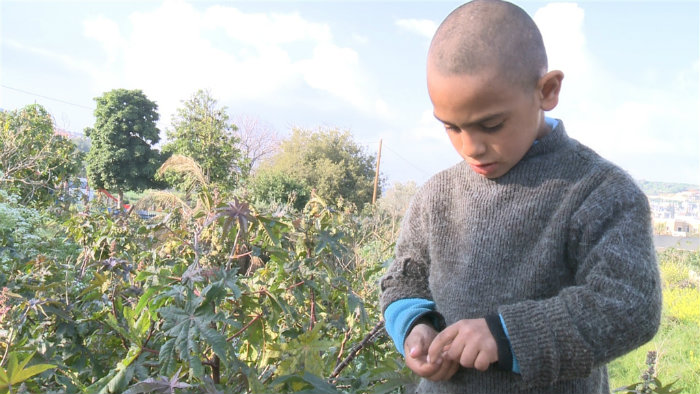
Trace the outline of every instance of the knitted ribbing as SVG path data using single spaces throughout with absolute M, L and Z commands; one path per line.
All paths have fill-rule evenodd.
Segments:
M 534 145 L 521 161 L 501 178 L 489 179 L 475 173 L 463 162 L 432 177 L 415 195 L 403 220 L 394 261 L 381 281 L 383 309 L 395 300 L 406 298 L 432 299 L 448 325 L 461 319 L 478 318 L 498 312 L 502 315 L 509 333 L 512 348 L 520 366 L 521 375 L 492 369 L 482 372 L 463 368 L 448 382 L 421 381 L 418 392 L 484 393 L 609 393 L 605 363 L 650 340 L 658 328 L 661 303 L 660 280 L 652 242 L 650 215 L 647 199 L 626 173 L 568 136 L 560 120 L 558 127 Z

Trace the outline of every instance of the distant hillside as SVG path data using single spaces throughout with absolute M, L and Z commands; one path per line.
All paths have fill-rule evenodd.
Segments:
M 672 194 L 694 189 L 700 189 L 700 186 L 691 184 L 681 183 L 659 182 L 647 181 L 641 180 L 637 180 L 638 184 L 644 193 L 648 195 Z

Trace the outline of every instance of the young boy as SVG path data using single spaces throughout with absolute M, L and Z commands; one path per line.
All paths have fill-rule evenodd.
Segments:
M 427 81 L 435 117 L 444 124 L 451 142 L 464 161 L 432 177 L 415 196 L 404 219 L 394 261 L 381 281 L 381 299 L 387 330 L 412 371 L 422 377 L 417 391 L 448 393 L 609 393 L 606 363 L 651 339 L 659 327 L 661 303 L 660 279 L 655 258 L 647 199 L 625 172 L 567 136 L 563 122 L 543 116 L 557 105 L 563 74 L 559 71 L 547 71 L 547 60 L 541 36 L 531 17 L 515 5 L 499 1 L 477 0 L 457 8 L 441 24 L 432 41 L 428 56 Z

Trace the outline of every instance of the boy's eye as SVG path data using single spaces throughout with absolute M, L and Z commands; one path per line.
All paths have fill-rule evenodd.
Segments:
M 460 130 L 457 126 L 446 124 L 445 125 L 444 124 L 445 128 L 448 132 L 460 132 Z
M 493 132 L 497 131 L 503 127 L 504 122 L 498 122 L 500 123 L 482 124 L 480 126 L 484 132 Z

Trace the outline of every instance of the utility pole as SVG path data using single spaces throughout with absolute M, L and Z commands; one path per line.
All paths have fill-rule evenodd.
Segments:
M 379 148 L 377 158 L 375 174 L 374 185 L 372 201 L 373 206 L 374 205 L 376 201 L 377 190 L 379 173 L 379 169 L 381 156 L 382 144 L 382 139 L 380 139 L 379 142 Z

